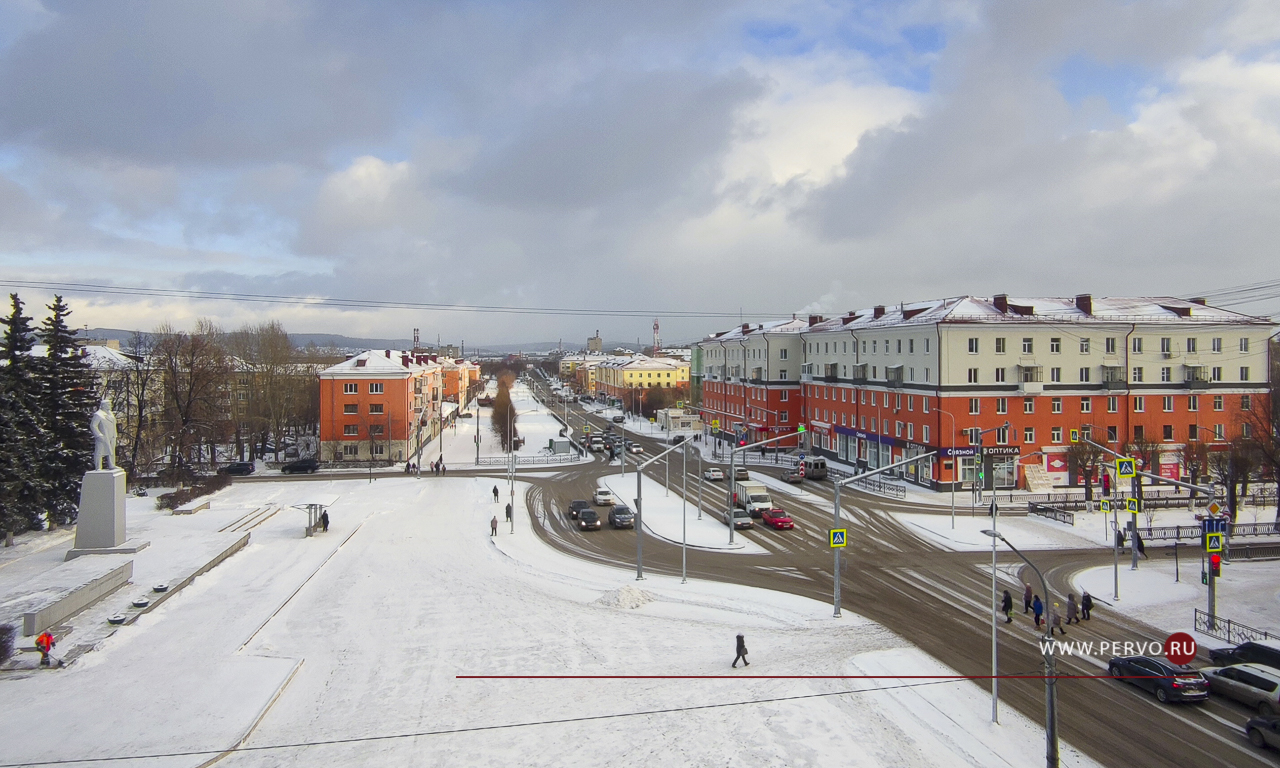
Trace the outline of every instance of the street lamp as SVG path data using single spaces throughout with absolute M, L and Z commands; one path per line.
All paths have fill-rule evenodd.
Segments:
M 1056 695 L 1056 662 L 1052 652 L 1052 623 L 1046 619 L 1044 640 L 1042 644 L 1045 665 L 1046 737 L 1046 768 L 1059 768 L 1059 753 L 1057 732 Z M 993 542 L 997 539 L 1003 542 L 1034 571 L 1041 581 L 1046 603 L 1046 614 L 1048 604 L 1052 599 L 1045 579 L 1041 571 L 1001 534 L 994 530 L 983 530 L 982 533 L 991 537 Z
M 947 416 L 951 421 L 952 428 L 951 433 L 951 451 L 952 469 L 951 494 L 951 528 L 955 530 L 955 486 L 958 474 L 959 463 L 955 453 L 955 443 L 957 431 L 954 416 L 945 410 L 939 409 L 941 413 Z

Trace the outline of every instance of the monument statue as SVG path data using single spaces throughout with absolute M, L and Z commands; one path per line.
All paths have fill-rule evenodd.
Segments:
M 99 408 L 93 415 L 90 422 L 90 430 L 94 438 L 94 471 L 103 469 L 103 461 L 105 457 L 107 469 L 116 469 L 115 457 L 117 442 L 117 421 L 112 411 L 110 400 L 106 398 L 101 400 Z

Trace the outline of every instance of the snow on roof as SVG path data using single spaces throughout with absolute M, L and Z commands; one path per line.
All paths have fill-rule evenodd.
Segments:
M 319 372 L 321 376 L 330 376 L 346 374 L 373 375 L 379 374 L 392 375 L 405 375 L 434 368 L 441 368 L 438 363 L 430 362 L 420 363 L 415 361 L 415 356 L 409 352 L 397 350 L 368 350 Z M 404 364 L 406 357 L 409 362 Z M 417 356 L 424 360 L 424 356 Z
M 126 355 L 117 350 L 102 345 L 86 345 L 79 348 L 82 352 L 84 358 L 94 370 L 121 368 L 132 365 L 132 360 Z M 31 356 L 42 357 L 48 356 L 48 347 L 44 345 L 34 345 L 31 351 Z

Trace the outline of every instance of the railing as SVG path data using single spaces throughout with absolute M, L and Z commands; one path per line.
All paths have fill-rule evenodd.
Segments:
M 580 460 L 575 454 L 543 454 L 531 456 L 516 456 L 516 465 L 527 465 L 560 464 L 568 462 L 576 462 Z M 506 466 L 510 460 L 507 456 L 481 456 L 474 466 Z
M 1028 513 L 1041 516 L 1073 526 L 1075 525 L 1075 515 L 1071 512 L 1035 502 L 1028 502 Z
M 859 487 L 870 492 L 898 499 L 904 499 L 906 495 L 906 490 L 904 486 L 890 483 L 872 478 L 866 478 L 854 481 L 852 485 Z
M 1232 644 L 1237 644 L 1248 641 L 1277 639 L 1276 635 L 1198 609 L 1194 609 L 1194 627 L 1196 631 L 1218 638 Z
M 1245 545 L 1228 547 L 1225 552 L 1227 561 L 1273 559 L 1280 558 L 1280 545 Z
M 1139 532 L 1145 540 L 1153 541 L 1160 540 L 1175 540 L 1188 539 L 1195 540 L 1200 538 L 1202 530 L 1199 525 L 1176 525 L 1174 526 L 1160 526 L 1138 527 Z M 1275 523 L 1266 523 L 1232 524 L 1228 523 L 1226 532 L 1228 540 L 1236 537 L 1280 535 L 1280 531 Z M 1115 521 L 1108 521 L 1113 531 L 1115 527 Z

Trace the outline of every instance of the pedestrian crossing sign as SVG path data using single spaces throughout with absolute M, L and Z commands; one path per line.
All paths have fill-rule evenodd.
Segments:
M 1224 545 L 1223 546 L 1224 537 L 1224 533 L 1207 533 L 1205 537 L 1205 544 L 1206 552 L 1212 553 L 1223 551 Z
M 1123 479 L 1130 479 L 1136 477 L 1136 463 L 1134 459 L 1130 458 L 1122 458 L 1116 460 L 1116 473 L 1118 478 Z
M 1111 502 L 1105 499 L 1100 501 L 1100 507 L 1099 505 L 1100 512 L 1105 513 L 1111 512 Z
M 831 548 L 842 548 L 846 547 L 847 529 L 833 529 L 829 531 L 829 542 Z
M 720 420 L 718 419 L 713 419 L 712 422 L 712 427 L 716 429 L 719 429 L 720 425 Z
M 1079 443 L 1080 433 L 1078 429 L 1071 429 L 1070 432 L 1070 443 Z
M 1129 498 L 1125 499 L 1127 511 L 1135 514 L 1139 512 L 1139 500 L 1136 498 Z

